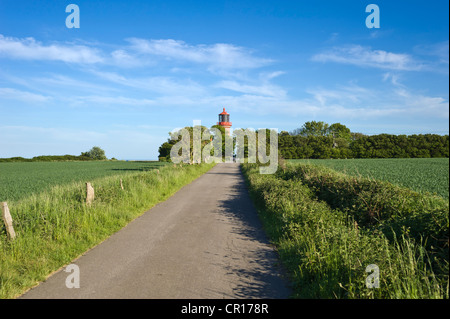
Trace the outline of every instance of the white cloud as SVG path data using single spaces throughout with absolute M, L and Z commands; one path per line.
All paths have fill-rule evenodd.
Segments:
M 141 67 L 145 66 L 154 65 L 154 61 L 150 61 L 147 59 L 143 59 L 135 55 L 130 53 L 123 49 L 119 49 L 114 51 L 111 53 L 111 58 L 108 62 L 108 64 L 115 66 L 130 68 L 137 67 Z
M 397 102 L 406 111 L 405 114 L 418 114 L 424 116 L 434 116 L 438 118 L 449 118 L 449 101 L 441 97 L 437 97 L 427 96 L 420 94 L 414 93 L 409 90 L 405 88 L 398 88 L 394 90 L 393 98 L 392 96 L 393 103 Z
M 0 56 L 4 56 L 16 59 L 35 60 L 49 60 L 73 63 L 85 63 L 89 64 L 102 62 L 103 60 L 98 50 L 82 45 L 64 44 L 55 44 L 45 45 L 37 41 L 31 37 L 21 39 L 9 37 L 5 37 L 0 34 Z
M 418 45 L 413 49 L 416 53 L 424 56 L 434 58 L 432 62 L 436 65 L 440 65 L 444 64 L 448 72 L 449 56 L 449 41 L 447 40 L 442 42 L 426 45 Z
M 164 76 L 160 76 L 136 78 L 129 78 L 114 72 L 92 71 L 92 73 L 99 77 L 120 85 L 141 89 L 167 95 L 204 95 L 208 91 L 203 86 L 196 82 L 189 79 L 183 80 L 175 80 L 170 77 Z
M 258 95 L 275 97 L 284 98 L 286 95 L 286 91 L 280 87 L 267 83 L 259 85 L 252 85 L 242 84 L 235 81 L 221 81 L 215 85 L 215 87 L 222 88 L 230 90 L 237 92 L 248 94 L 253 94 Z
M 371 90 L 356 86 L 352 85 L 352 86 L 339 87 L 338 89 L 322 89 L 324 88 L 308 89 L 306 92 L 313 95 L 320 105 L 324 106 L 330 103 L 339 103 L 345 105 L 352 105 L 361 103 L 362 101 L 370 99 L 374 95 Z
M 255 57 L 250 49 L 231 44 L 221 43 L 192 45 L 180 40 L 166 39 L 148 39 L 132 38 L 128 39 L 129 45 L 119 47 L 109 52 L 105 48 L 101 49 L 101 44 L 95 43 L 84 43 L 80 44 L 56 42 L 47 44 L 38 41 L 31 37 L 23 38 L 6 37 L 0 33 L 0 57 L 5 57 L 13 59 L 46 61 L 58 61 L 70 63 L 110 65 L 116 67 L 133 68 L 147 66 L 165 67 L 164 61 L 171 61 L 170 69 L 174 69 L 174 62 L 206 65 L 209 71 L 218 72 L 224 72 L 229 69 L 235 71 L 240 69 L 245 70 L 258 68 L 270 64 L 273 60 Z
M 358 66 L 371 67 L 396 70 L 422 70 L 424 65 L 414 60 L 410 55 L 401 53 L 394 53 L 382 50 L 372 50 L 371 48 L 358 45 L 351 45 L 353 46 L 341 47 L 336 47 L 326 52 L 317 54 L 312 57 L 312 61 L 323 62 L 333 62 L 346 64 L 350 64 Z
M 75 97 L 71 99 L 71 103 L 76 105 L 80 104 L 109 105 L 117 105 L 138 106 L 151 106 L 155 105 L 155 101 L 151 99 L 141 98 L 133 98 L 121 96 L 97 96 L 91 95 L 93 96 L 83 96 Z
M 309 89 L 305 92 L 311 95 L 295 99 L 288 96 L 280 97 L 248 93 L 237 96 L 219 96 L 203 100 L 204 105 L 227 105 L 231 111 L 236 110 L 248 113 L 254 113 L 256 109 L 260 115 L 277 114 L 284 114 L 291 118 L 300 116 L 310 118 L 331 117 L 339 121 L 362 120 L 377 120 L 385 118 L 393 119 L 394 118 L 401 119 L 412 117 L 434 118 L 440 119 L 449 117 L 449 101 L 442 97 L 428 96 L 416 93 L 402 85 L 391 87 L 385 90 L 368 88 L 355 85 L 347 85 L 329 89 L 319 88 Z
M 256 57 L 249 49 L 229 44 L 192 45 L 182 41 L 168 39 L 164 40 L 129 39 L 129 45 L 107 50 L 94 49 L 100 44 L 57 44 L 45 45 L 30 38 L 23 39 L 7 38 L 0 35 L 0 56 L 20 59 L 51 60 L 96 65 L 80 68 L 82 76 L 70 75 L 58 75 L 53 72 L 39 77 L 2 76 L 7 80 L 27 89 L 0 88 L 0 100 L 12 99 L 30 102 L 50 102 L 54 105 L 101 107 L 110 106 L 131 107 L 135 106 L 176 108 L 177 110 L 188 107 L 210 110 L 213 106 L 222 105 L 231 110 L 252 114 L 257 110 L 260 115 L 282 115 L 288 119 L 297 117 L 312 118 L 327 116 L 342 121 L 349 119 L 382 119 L 390 117 L 425 116 L 432 118 L 448 118 L 448 100 L 439 96 L 428 96 L 409 89 L 398 80 L 402 70 L 419 70 L 425 67 L 408 54 L 399 54 L 360 46 L 340 47 L 313 56 L 314 61 L 333 62 L 384 69 L 381 83 L 384 88 L 362 87 L 354 84 L 331 87 L 315 87 L 299 90 L 293 98 L 283 86 L 274 84 L 272 80 L 286 73 L 275 69 L 263 70 L 257 69 L 270 64 L 272 60 Z M 421 48 L 431 56 L 445 58 L 445 43 L 435 47 Z M 137 68 L 145 65 L 153 67 L 130 71 L 119 68 L 123 66 Z M 205 76 L 204 68 L 212 72 Z
M 287 72 L 281 71 L 273 71 L 275 72 L 265 73 L 261 73 L 260 76 L 261 79 L 267 81 L 282 75 L 286 73 Z
M 41 103 L 49 101 L 51 97 L 46 96 L 29 92 L 15 89 L 11 88 L 0 88 L 0 98 L 5 99 L 11 99 L 20 101 L 24 102 L 35 103 Z
M 77 79 L 67 76 L 59 74 L 53 74 L 47 77 L 35 77 L 27 79 L 26 85 L 31 87 L 32 86 L 36 89 L 45 90 L 49 91 L 55 94 L 55 88 L 58 88 L 60 92 L 64 89 L 65 90 L 69 89 L 72 93 L 78 90 L 98 93 L 99 92 L 106 92 L 117 91 L 117 88 L 110 86 L 105 85 L 104 83 L 100 84 L 90 81 L 86 81 Z M 16 81 L 20 84 L 24 82 Z
M 127 40 L 131 43 L 131 48 L 135 51 L 142 54 L 148 54 L 162 57 L 166 59 L 204 64 L 209 66 L 214 69 L 248 69 L 261 67 L 272 62 L 272 60 L 254 57 L 248 49 L 230 44 L 220 43 L 209 45 L 202 44 L 198 45 L 191 45 L 183 41 L 170 39 L 150 40 L 135 38 L 131 38 Z
M 387 72 L 383 74 L 383 80 L 384 82 L 389 81 L 395 86 L 403 86 L 399 81 L 399 76 L 400 75 L 389 72 Z
M 382 91 L 375 89 L 370 89 L 352 85 L 333 89 L 311 89 L 306 92 L 311 93 L 317 102 L 316 104 L 320 109 L 321 114 L 330 114 L 331 111 L 334 116 L 345 118 L 358 118 L 367 119 L 371 117 L 375 118 L 379 118 L 391 116 L 406 117 L 414 116 L 444 118 L 448 118 L 449 114 L 449 101 L 441 97 L 435 97 L 422 95 L 412 91 L 402 84 L 398 84 L 390 88 Z M 398 81 L 394 74 L 385 73 L 385 80 Z

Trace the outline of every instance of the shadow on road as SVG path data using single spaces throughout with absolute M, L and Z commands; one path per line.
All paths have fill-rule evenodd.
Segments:
M 235 296 L 239 298 L 288 298 L 291 293 L 286 280 L 284 271 L 278 259 L 278 255 L 271 246 L 264 232 L 256 210 L 251 200 L 242 174 L 236 175 L 236 182 L 227 199 L 220 202 L 220 214 L 236 225 L 232 227 L 233 233 L 237 234 L 240 240 L 256 242 L 255 249 L 249 251 L 246 246 L 242 255 L 234 254 L 229 258 L 242 258 L 244 263 L 250 263 L 254 267 L 240 268 L 235 267 L 240 263 L 231 262 L 224 268 L 229 272 L 236 274 L 240 277 L 241 281 L 234 289 Z M 239 250 L 239 247 L 230 247 L 234 250 Z

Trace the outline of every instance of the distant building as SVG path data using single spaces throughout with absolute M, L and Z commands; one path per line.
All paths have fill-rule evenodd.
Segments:
M 232 125 L 232 123 L 230 121 L 230 114 L 225 111 L 225 108 L 223 108 L 223 112 L 219 114 L 219 122 L 216 124 L 225 128 L 225 132 L 229 137 L 230 133 L 230 128 Z

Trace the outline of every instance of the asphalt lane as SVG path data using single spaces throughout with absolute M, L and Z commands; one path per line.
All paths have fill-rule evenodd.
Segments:
M 79 288 L 67 288 L 66 280 L 73 283 L 73 272 L 66 272 L 64 267 L 37 286 L 24 294 L 19 298 L 73 298 L 95 299 L 100 298 L 203 299 L 241 298 L 248 299 L 271 298 L 288 298 L 290 290 L 279 266 L 277 255 L 269 243 L 263 231 L 255 209 L 250 199 L 238 164 L 218 164 L 213 169 L 180 190 L 172 197 L 154 207 L 103 242 L 72 262 L 79 270 Z

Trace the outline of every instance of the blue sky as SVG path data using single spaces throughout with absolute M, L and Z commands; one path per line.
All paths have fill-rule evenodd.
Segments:
M 206 126 L 214 125 L 223 107 L 230 113 L 234 128 L 273 128 L 290 131 L 312 120 L 344 124 L 354 132 L 369 134 L 389 133 L 394 134 L 449 133 L 449 6 L 447 1 L 371 1 L 349 0 L 317 1 L 140 1 L 84 1 L 0 0 L 0 157 L 74 154 L 78 155 L 96 145 L 102 147 L 109 158 L 128 159 L 157 159 L 159 146 L 173 129 L 191 125 L 198 119 Z M 67 28 L 65 7 L 71 3 L 78 4 L 80 11 L 80 28 Z M 367 28 L 365 7 L 371 3 L 377 4 L 380 10 L 380 28 Z

